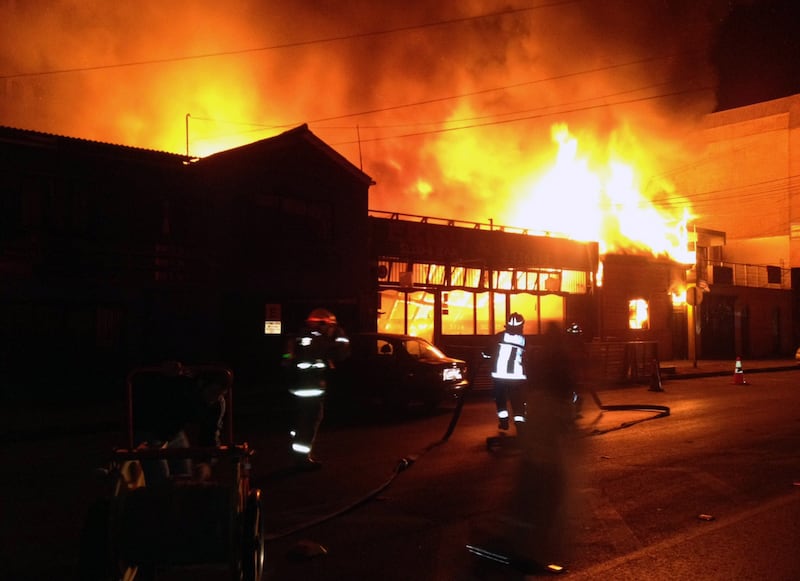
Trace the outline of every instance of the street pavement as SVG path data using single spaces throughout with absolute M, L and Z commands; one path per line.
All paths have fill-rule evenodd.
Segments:
M 403 436 L 404 444 L 375 456 L 349 455 L 338 434 L 322 431 L 318 450 L 326 464 L 320 471 L 272 481 L 265 487 L 268 500 L 268 560 L 267 579 L 301 579 L 322 581 L 355 578 L 372 579 L 371 572 L 380 571 L 382 581 L 407 579 L 448 580 L 503 580 L 520 578 L 501 568 L 476 569 L 464 547 L 491 534 L 492 524 L 475 525 L 487 511 L 485 497 L 514 477 L 486 460 L 490 455 L 484 447 L 485 436 L 496 433 L 489 393 L 471 395 L 452 434 L 430 444 Z M 585 401 L 586 412 L 577 424 L 583 433 L 612 431 L 662 413 L 672 383 L 684 379 L 719 376 L 724 383 L 750 382 L 750 376 L 763 372 L 800 369 L 796 361 L 759 361 L 743 366 L 743 377 L 735 377 L 735 362 L 712 361 L 662 363 L 665 372 L 658 383 L 619 386 L 596 391 L 596 402 Z M 443 467 L 457 463 L 458 474 L 470 474 L 451 495 L 440 498 L 441 503 L 462 503 L 449 514 L 463 510 L 463 517 L 438 522 L 433 515 L 440 507 L 414 507 L 414 500 L 426 486 L 448 486 Z M 623 563 L 630 571 L 641 560 L 640 572 L 645 576 L 649 564 L 674 552 L 691 549 L 690 539 L 684 538 L 630 554 Z M 785 519 L 797 512 L 797 506 L 779 502 L 770 508 L 770 518 Z M 583 579 L 608 578 L 602 565 L 581 573 Z M 597 414 L 595 405 L 618 409 L 622 414 Z M 288 465 L 278 454 L 266 462 L 273 466 Z M 470 497 L 481 497 L 480 508 L 470 502 Z M 623 562 L 619 559 L 607 565 L 609 571 Z M 326 539 L 334 539 L 335 547 L 326 546 Z M 650 393 L 660 388 L 665 394 Z
M 279 429 L 260 436 L 254 463 L 253 482 L 264 491 L 267 548 L 266 580 L 371 578 L 369 572 L 377 560 L 381 560 L 382 581 L 393 579 L 506 579 L 470 569 L 465 545 L 475 541 L 476 531 L 468 508 L 460 520 L 437 524 L 422 510 L 391 513 L 392 500 L 413 498 L 418 489 L 437 485 L 449 464 L 470 475 L 468 481 L 453 484 L 463 488 L 450 502 L 475 494 L 485 494 L 508 474 L 486 470 L 484 438 L 494 430 L 489 393 L 471 393 L 460 417 L 446 413 L 426 420 L 429 430 L 416 430 L 414 423 L 392 427 L 397 437 L 368 449 L 356 440 L 366 432 L 358 430 L 341 430 L 323 425 L 317 449 L 325 464 L 319 472 L 295 473 L 288 452 L 288 436 Z M 123 413 L 121 403 L 107 402 L 96 405 L 40 407 L 4 406 L 2 442 L 44 440 L 70 434 L 118 430 Z M 660 388 L 668 395 L 671 383 L 684 379 L 718 376 L 732 383 L 768 371 L 800 369 L 795 360 L 743 361 L 743 378 L 735 376 L 735 361 L 661 361 L 659 377 L 652 377 L 649 384 L 619 385 L 598 390 L 596 404 L 609 403 L 635 407 L 642 403 L 664 403 L 658 394 L 647 394 Z M 261 431 L 260 410 L 249 410 L 247 393 L 234 402 L 247 438 Z M 586 414 L 579 422 L 580 430 L 613 430 L 625 418 Z M 678 543 L 631 555 L 629 560 L 642 559 L 645 564 L 658 556 L 655 551 L 680 550 Z M 788 518 L 796 512 L 796 506 L 779 504 L 770 507 L 773 519 Z M 448 546 L 450 550 L 432 555 L 421 548 L 427 545 Z M 333 537 L 341 539 L 342 548 L 328 546 L 321 540 Z M 380 538 L 383 552 L 377 555 L 368 551 Z M 439 428 L 439 437 L 430 440 L 431 424 Z M 361 445 L 361 454 L 348 453 Z M 602 577 L 603 569 L 593 572 Z M 446 494 L 440 502 L 449 502 Z

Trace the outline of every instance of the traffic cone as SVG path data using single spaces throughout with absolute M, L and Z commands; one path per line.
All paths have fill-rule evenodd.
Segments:
M 660 392 L 664 391 L 662 388 L 660 373 L 660 365 L 657 359 L 655 357 L 652 362 L 652 369 L 650 386 L 649 391 Z
M 741 357 L 736 357 L 735 368 L 733 379 L 733 384 L 742 385 L 747 384 L 746 379 L 745 381 L 742 365 Z

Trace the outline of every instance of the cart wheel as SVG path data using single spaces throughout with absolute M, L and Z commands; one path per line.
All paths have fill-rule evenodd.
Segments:
M 262 577 L 265 554 L 265 544 L 261 493 L 260 489 L 254 489 L 249 492 L 246 504 L 243 521 L 242 540 L 242 564 L 241 577 L 242 581 L 260 581 Z

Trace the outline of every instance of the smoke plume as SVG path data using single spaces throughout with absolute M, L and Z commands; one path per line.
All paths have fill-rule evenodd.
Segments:
M 201 155 L 265 138 L 302 123 L 375 179 L 370 208 L 480 221 L 503 217 L 499 208 L 510 206 L 514 183 L 540 170 L 554 156 L 550 126 L 564 122 L 575 134 L 605 148 L 622 145 L 643 152 L 655 173 L 680 163 L 686 152 L 680 143 L 698 117 L 714 109 L 714 74 L 707 61 L 711 40 L 728 4 L 723 1 L 540 0 L 531 2 L 501 0 L 376 2 L 372 0 L 230 0 L 226 2 L 189 0 L 122 2 L 99 0 L 5 0 L 0 21 L 0 125 L 172 152 Z

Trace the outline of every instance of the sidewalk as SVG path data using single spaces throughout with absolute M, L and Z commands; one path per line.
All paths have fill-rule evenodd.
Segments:
M 688 360 L 674 360 L 672 361 L 661 361 L 659 365 L 662 379 L 684 379 L 726 375 L 735 373 L 736 360 L 700 360 L 696 361 Z M 742 369 L 744 374 L 762 372 L 800 369 L 800 362 L 793 359 L 768 359 L 764 360 L 742 360 Z

